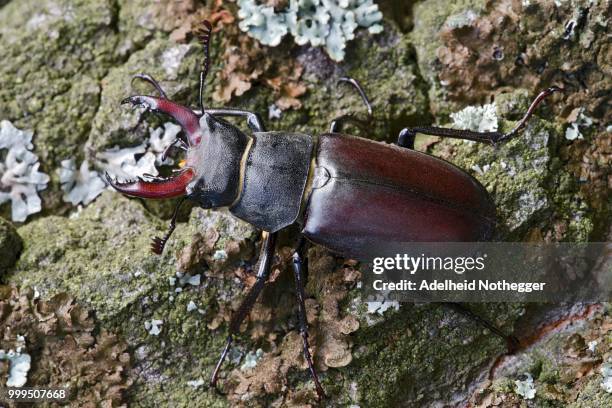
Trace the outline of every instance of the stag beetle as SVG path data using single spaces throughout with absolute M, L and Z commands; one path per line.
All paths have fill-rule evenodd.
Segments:
M 491 238 L 496 222 L 495 207 L 484 187 L 473 177 L 448 162 L 414 150 L 414 140 L 417 133 L 496 144 L 518 136 L 540 101 L 560 88 L 551 87 L 537 96 L 524 116 L 510 133 L 478 132 L 436 127 L 416 127 L 403 129 L 395 146 L 341 133 L 341 127 L 348 122 L 365 128 L 365 122 L 352 115 L 341 116 L 332 121 L 329 132 L 317 136 L 281 131 L 266 131 L 259 115 L 245 110 L 205 108 L 203 102 L 204 84 L 209 68 L 210 23 L 205 22 L 197 34 L 203 45 L 204 55 L 199 81 L 199 111 L 170 101 L 159 84 L 150 75 L 138 74 L 133 78 L 144 80 L 156 88 L 160 96 L 135 95 L 124 99 L 121 103 L 168 115 L 181 125 L 186 140 L 178 138 L 164 153 L 177 144 L 186 151 L 185 166 L 171 178 L 148 177 L 120 183 L 106 174 L 109 184 L 127 196 L 155 199 L 182 197 L 176 208 L 167 234 L 162 238 L 154 238 L 152 250 L 160 255 L 174 228 L 178 209 L 187 198 L 206 208 L 227 207 L 232 214 L 264 231 L 256 282 L 231 320 L 227 342 L 211 378 L 211 385 L 215 386 L 220 368 L 244 318 L 248 315 L 268 279 L 278 231 L 297 223 L 302 233 L 293 258 L 300 331 L 303 341 L 303 352 L 319 397 L 324 396 L 310 353 L 304 299 L 304 252 L 307 239 L 345 257 L 365 259 L 372 244 L 384 242 L 445 241 L 483 241 Z M 244 117 L 253 134 L 247 135 L 221 117 Z M 363 90 L 354 79 L 342 78 L 358 90 L 371 116 L 371 106 Z M 498 335 L 508 338 L 489 323 L 463 309 Z M 455 309 L 462 310 L 460 305 L 454 304 Z

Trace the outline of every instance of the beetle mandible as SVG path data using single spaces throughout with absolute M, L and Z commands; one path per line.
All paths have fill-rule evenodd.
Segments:
M 446 161 L 414 150 L 414 140 L 417 133 L 496 144 L 507 141 L 520 133 L 535 109 L 545 97 L 560 89 L 556 87 L 548 88 L 536 97 L 524 116 L 510 133 L 472 131 L 435 127 L 406 128 L 399 134 L 397 146 L 340 133 L 342 127 L 346 122 L 364 127 L 364 122 L 351 115 L 344 115 L 332 121 L 329 132 L 317 136 L 281 131 L 266 131 L 259 115 L 245 110 L 205 108 L 203 102 L 204 85 L 209 66 L 209 43 L 212 27 L 206 20 L 197 34 L 204 46 L 204 58 L 199 84 L 199 111 L 170 101 L 159 84 L 148 74 L 139 74 L 134 77 L 148 82 L 156 88 L 160 96 L 133 95 L 121 102 L 168 115 L 182 127 L 186 139 L 177 138 L 164 153 L 164 158 L 172 146 L 179 144 L 186 152 L 185 166 L 171 178 L 152 177 L 119 183 L 106 174 L 108 182 L 119 192 L 134 197 L 160 199 L 180 197 L 167 233 L 163 238 L 154 238 L 152 250 L 160 255 L 174 228 L 179 206 L 188 198 L 204 208 L 227 207 L 232 214 L 264 231 L 256 282 L 231 320 L 227 342 L 211 378 L 211 386 L 216 384 L 220 367 L 243 320 L 249 313 L 268 279 L 278 231 L 297 223 L 302 233 L 293 257 L 293 265 L 303 352 L 319 397 L 325 396 L 310 356 L 304 298 L 304 251 L 307 240 L 323 246 L 344 257 L 364 259 L 373 244 L 382 242 L 447 241 L 483 241 L 491 238 L 496 222 L 495 207 L 484 187 L 473 177 Z M 230 116 L 245 118 L 252 134 L 248 135 L 221 118 Z M 371 114 L 371 107 L 363 90 L 354 79 L 341 78 L 356 87 Z M 488 323 L 476 318 L 499 335 L 504 335 Z

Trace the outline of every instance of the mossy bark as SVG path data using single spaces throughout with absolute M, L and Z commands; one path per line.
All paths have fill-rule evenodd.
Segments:
M 44 170 L 54 178 L 44 195 L 44 213 L 16 229 L 24 244 L 19 261 L 13 266 L 20 242 L 13 228 L 0 222 L 0 270 L 10 268 L 3 281 L 37 289 L 44 298 L 65 291 L 95 313 L 97 327 L 117 334 L 128 343 L 135 367 L 126 401 L 132 406 L 254 406 L 315 404 L 313 387 L 301 358 L 288 253 L 295 231 L 283 235 L 273 281 L 247 323 L 225 370 L 222 383 L 229 396 L 219 395 L 206 385 L 227 334 L 227 321 L 248 288 L 259 244 L 258 231 L 227 213 L 195 209 L 179 225 L 163 257 L 149 253 L 150 236 L 163 234 L 167 209 L 124 198 L 109 190 L 81 211 L 63 205 L 55 169 L 68 157 L 95 159 L 97 152 L 115 146 L 131 146 L 143 142 L 150 126 L 161 123 L 152 116 L 133 133 L 137 115 L 120 106 L 118 101 L 134 92 L 152 92 L 131 82 L 131 75 L 144 71 L 157 77 L 170 96 L 183 104 L 195 104 L 200 47 L 193 41 L 181 45 L 171 41 L 166 23 L 174 17 L 163 13 L 154 1 L 12 1 L 0 6 L 0 47 L 5 53 L 0 69 L 0 118 L 35 132 L 34 145 Z M 289 60 L 304 66 L 301 80 L 309 90 L 300 99 L 303 107 L 282 112 L 280 118 L 266 120 L 268 129 L 324 133 L 334 117 L 350 113 L 363 115 L 366 109 L 356 92 L 335 83 L 342 76 L 350 75 L 362 83 L 375 109 L 366 131 L 347 127 L 345 131 L 392 143 L 402 127 L 433 123 L 446 124 L 450 113 L 469 104 L 488 102 L 494 94 L 502 130 L 510 129 L 536 93 L 559 77 L 534 70 L 524 82 L 509 77 L 507 64 L 453 65 L 443 58 L 458 51 L 457 41 L 502 11 L 493 2 L 425 0 L 400 9 L 384 2 L 385 32 L 374 37 L 361 30 L 348 46 L 345 62 L 334 64 L 321 49 L 294 46 L 286 39 L 279 48 L 265 50 L 265 58 L 281 65 Z M 563 70 L 565 58 L 572 64 L 566 71 L 583 77 L 596 91 L 592 101 L 581 90 L 561 96 L 538 112 L 521 137 L 497 148 L 465 142 L 419 138 L 421 149 L 449 160 L 476 177 L 491 194 L 499 211 L 499 240 L 604 241 L 609 229 L 608 183 L 600 183 L 610 153 L 605 131 L 608 115 L 601 108 L 601 93 L 610 90 L 609 57 L 606 61 L 608 12 L 582 14 L 588 2 L 571 1 L 559 6 L 549 24 L 563 36 L 564 22 L 578 16 L 584 29 L 560 48 L 553 40 L 537 42 L 539 59 L 550 56 L 548 69 Z M 438 305 L 405 305 L 380 317 L 367 314 L 350 265 L 317 247 L 311 254 L 310 293 L 312 346 L 329 399 L 323 404 L 371 407 L 458 405 L 470 400 L 495 359 L 507 350 L 502 341 L 465 318 Z M 595 371 L 576 389 L 559 387 L 557 394 L 542 391 L 549 384 L 565 381 L 550 374 L 560 362 L 534 375 L 538 389 L 535 404 L 555 406 L 601 406 L 609 400 Z M 522 30 L 484 38 L 481 50 L 552 35 L 533 16 L 553 6 L 504 1 L 521 17 Z M 537 314 L 539 306 L 515 304 L 470 305 L 509 333 L 519 326 L 526 311 Z M 262 79 L 243 95 L 232 100 L 230 105 L 266 114 L 278 96 Z M 564 138 L 568 111 L 585 106 L 596 121 L 581 140 L 569 141 Z M 488 392 L 521 404 L 512 384 L 522 372 L 508 370 L 487 387 Z M 222 32 L 212 35 L 213 68 L 207 83 L 206 106 L 213 106 L 211 93 L 222 64 Z M 451 92 L 444 77 L 460 71 L 471 81 L 483 72 L 482 86 Z M 609 358 L 610 334 L 593 334 L 590 322 L 577 332 L 600 341 L 600 359 Z M 326 352 L 349 350 L 348 366 L 332 367 L 323 363 Z M 535 347 L 542 351 L 559 349 L 573 333 L 563 332 Z M 247 352 L 263 348 L 264 356 L 254 369 L 239 369 Z M 360 328 L 329 334 L 331 328 L 343 327 L 354 316 Z M 584 318 L 589 322 L 609 319 L 608 308 Z M 161 333 L 154 336 L 145 324 L 161 319 Z M 185 278 L 200 275 L 200 284 L 189 284 Z M 273 378 L 276 383 L 258 384 L 257 378 Z M 602 10 L 601 2 L 594 2 L 593 10 Z M 7 216 L 11 210 L 4 206 L 0 214 Z

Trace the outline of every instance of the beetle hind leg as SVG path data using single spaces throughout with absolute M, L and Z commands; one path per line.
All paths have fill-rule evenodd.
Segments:
M 318 375 L 313 363 L 309 348 L 308 333 L 308 326 L 305 309 L 304 276 L 303 271 L 304 267 L 303 256 L 305 240 L 301 237 L 293 257 L 294 276 L 295 280 L 297 301 L 298 301 L 298 319 L 300 328 L 300 332 L 303 342 L 303 355 L 308 365 L 311 377 L 314 381 L 317 394 L 319 400 L 325 397 L 325 394 L 319 380 Z
M 139 79 L 148 83 L 152 85 L 158 92 L 161 98 L 166 99 L 168 99 L 167 95 L 161 86 L 151 75 L 144 73 L 137 73 L 139 74 L 135 74 L 132 78 L 132 82 L 137 79 Z
M 442 304 L 469 318 L 487 329 L 497 336 L 503 339 L 506 343 L 508 354 L 514 354 L 520 347 L 520 341 L 516 336 L 507 334 L 486 319 L 480 316 L 461 304 L 454 302 L 446 302 Z
M 241 324 L 253 307 L 257 299 L 261 293 L 269 276 L 273 258 L 276 240 L 276 233 L 269 234 L 264 232 L 264 239 L 260 253 L 259 268 L 255 283 L 237 310 L 233 315 L 229 327 L 229 334 L 224 348 L 212 374 L 210 382 L 211 387 L 217 388 L 217 384 L 219 372 L 232 344 L 234 336 L 239 333 Z

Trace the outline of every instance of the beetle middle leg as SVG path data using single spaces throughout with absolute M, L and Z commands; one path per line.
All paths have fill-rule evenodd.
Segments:
M 304 276 L 303 271 L 304 265 L 303 261 L 304 257 L 303 254 L 305 247 L 305 239 L 301 236 L 293 257 L 294 276 L 296 287 L 296 293 L 298 305 L 298 319 L 300 328 L 300 332 L 303 342 L 303 355 L 308 365 L 311 376 L 315 384 L 317 394 L 319 399 L 325 397 L 325 394 L 318 377 L 317 372 L 313 364 L 312 357 L 309 350 L 308 333 L 308 325 L 306 315 L 304 297 L 305 299 L 304 284 Z
M 229 334 L 224 348 L 211 377 L 210 384 L 212 387 L 216 387 L 219 372 L 233 341 L 234 336 L 238 334 L 240 329 L 240 325 L 249 313 L 254 305 L 257 299 L 262 291 L 269 276 L 273 258 L 277 233 L 264 233 L 264 239 L 260 254 L 259 267 L 255 283 L 248 293 L 246 297 L 242 302 L 237 311 L 233 315 L 229 327 Z
M 332 120 L 329 132 L 332 133 L 339 133 L 344 124 L 352 124 L 364 131 L 369 131 L 367 121 L 359 118 L 352 114 L 346 114 Z M 352 85 L 358 92 L 367 109 L 368 115 L 368 119 L 372 119 L 373 111 L 372 106 L 364 90 L 358 81 L 353 78 L 347 77 L 341 77 L 337 83 L 346 83 Z

